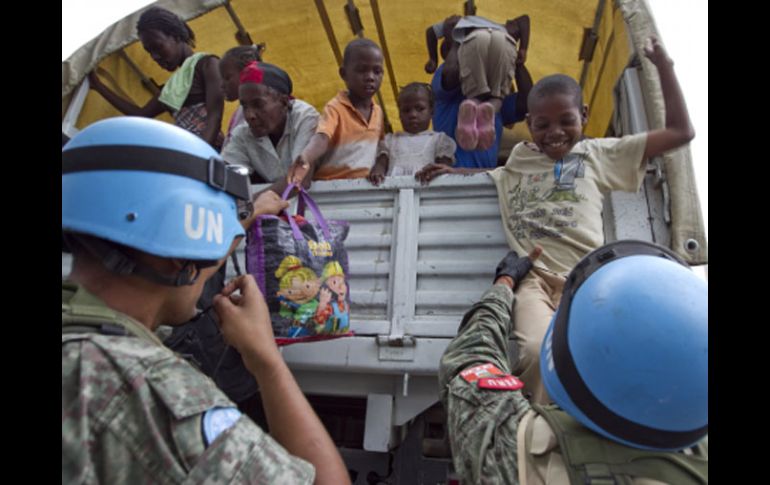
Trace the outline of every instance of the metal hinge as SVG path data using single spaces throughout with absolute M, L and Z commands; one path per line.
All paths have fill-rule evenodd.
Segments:
M 413 361 L 415 352 L 416 342 L 415 337 L 408 335 L 399 336 L 385 335 L 378 335 L 376 340 L 378 348 L 378 356 L 379 360 L 388 361 Z
M 649 160 L 647 168 L 647 173 L 653 173 L 655 178 L 654 183 L 657 188 L 661 189 L 663 200 L 663 217 L 664 221 L 667 225 L 671 225 L 671 214 L 669 185 L 665 173 L 662 168 L 662 157 L 655 157 Z
M 377 345 L 381 347 L 385 346 L 394 347 L 414 347 L 416 342 L 413 336 L 409 335 L 396 336 L 390 335 L 377 335 Z

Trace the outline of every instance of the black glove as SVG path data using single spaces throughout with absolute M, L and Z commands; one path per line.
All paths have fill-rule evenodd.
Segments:
M 529 257 L 519 257 L 515 251 L 511 250 L 507 254 L 499 263 L 496 269 L 494 282 L 501 276 L 508 276 L 512 278 L 515 284 L 519 283 L 533 267 L 532 262 Z

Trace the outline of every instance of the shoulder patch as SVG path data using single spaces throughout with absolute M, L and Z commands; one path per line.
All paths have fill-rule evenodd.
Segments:
M 478 387 L 482 389 L 514 390 L 522 389 L 524 386 L 523 382 L 511 375 L 504 375 L 503 377 L 493 378 L 480 378 L 478 381 Z
M 463 379 L 472 384 L 481 378 L 501 376 L 505 375 L 503 372 L 491 363 L 486 363 L 484 364 L 480 364 L 466 369 L 460 373 Z
M 514 390 L 521 389 L 524 385 L 520 380 L 510 374 L 505 373 L 489 362 L 468 368 L 460 373 L 461 377 L 470 384 L 476 383 L 477 387 L 481 389 Z
M 208 447 L 220 434 L 228 429 L 236 423 L 242 414 L 236 407 L 215 407 L 208 410 L 203 414 L 202 423 L 202 428 L 205 445 Z

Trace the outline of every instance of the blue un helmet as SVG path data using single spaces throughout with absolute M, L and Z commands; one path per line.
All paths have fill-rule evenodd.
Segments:
M 245 235 L 239 219 L 250 215 L 248 179 L 244 174 L 227 165 L 210 145 L 190 132 L 165 122 L 141 117 L 116 117 L 94 123 L 77 134 L 62 149 L 62 223 L 63 239 L 73 238 L 100 259 L 109 270 L 121 274 L 139 274 L 164 284 L 178 285 L 191 284 L 195 279 L 181 275 L 170 279 L 138 264 L 105 240 L 161 257 L 188 261 L 200 268 L 213 264 L 227 254 L 234 238 Z M 78 234 L 97 238 L 78 238 Z
M 643 241 L 618 241 L 595 250 L 580 261 L 567 278 L 561 302 L 546 334 L 541 351 L 541 374 L 549 395 L 565 411 L 582 424 L 608 438 L 626 445 L 649 450 L 679 450 L 695 444 L 708 433 L 708 288 L 706 282 L 693 273 L 684 261 L 668 249 Z

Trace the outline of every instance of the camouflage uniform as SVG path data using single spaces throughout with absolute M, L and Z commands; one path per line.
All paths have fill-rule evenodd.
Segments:
M 519 390 L 483 389 L 463 378 L 461 372 L 481 364 L 491 364 L 506 374 L 510 374 L 508 343 L 512 331 L 511 312 L 514 300 L 513 292 L 505 285 L 494 285 L 464 316 L 458 334 L 449 345 L 442 357 L 439 372 L 440 397 L 447 414 L 448 434 L 456 473 L 464 484 L 567 485 L 571 483 L 567 463 L 556 434 L 544 417 L 533 409 Z M 633 485 L 665 485 L 669 483 L 703 483 L 708 478 L 706 440 L 699 445 L 698 456 L 686 449 L 687 460 L 679 453 L 663 453 L 647 452 L 619 445 L 595 434 L 571 418 L 567 418 L 568 434 L 578 439 L 572 443 L 570 458 L 584 474 L 592 475 L 595 483 L 627 483 Z M 666 468 L 665 473 L 637 467 L 637 473 L 623 475 L 625 460 L 633 465 L 639 458 L 649 460 L 653 468 Z M 645 474 L 679 478 L 662 481 L 640 477 Z M 596 462 L 597 455 L 601 461 L 608 457 L 622 459 L 608 466 L 602 461 Z M 684 462 L 688 463 L 672 471 L 669 462 Z M 616 477 L 622 476 L 623 481 L 612 481 L 611 468 Z M 593 458 L 586 466 L 579 460 Z M 587 453 L 597 449 L 608 453 Z
M 447 412 L 448 431 L 455 470 L 464 483 L 503 484 L 518 484 L 516 452 L 517 448 L 517 432 L 519 420 L 530 407 L 520 391 L 511 391 L 479 389 L 475 383 L 468 383 L 459 373 L 475 364 L 491 363 L 506 374 L 511 374 L 508 356 L 508 345 L 511 328 L 511 310 L 514 299 L 513 292 L 506 286 L 494 284 L 464 316 L 458 335 L 449 345 L 442 357 L 439 373 L 440 397 Z
M 69 322 L 62 335 L 62 483 L 253 483 L 280 484 L 312 483 L 315 473 L 312 465 L 290 454 L 248 418 L 242 415 L 208 444 L 201 424 L 204 414 L 215 407 L 231 408 L 235 406 L 210 380 L 162 345 L 156 336 L 140 323 L 110 309 L 100 300 L 83 289 L 69 283 L 62 283 L 63 323 Z M 73 321 L 92 321 L 93 331 L 86 325 L 71 326 Z

